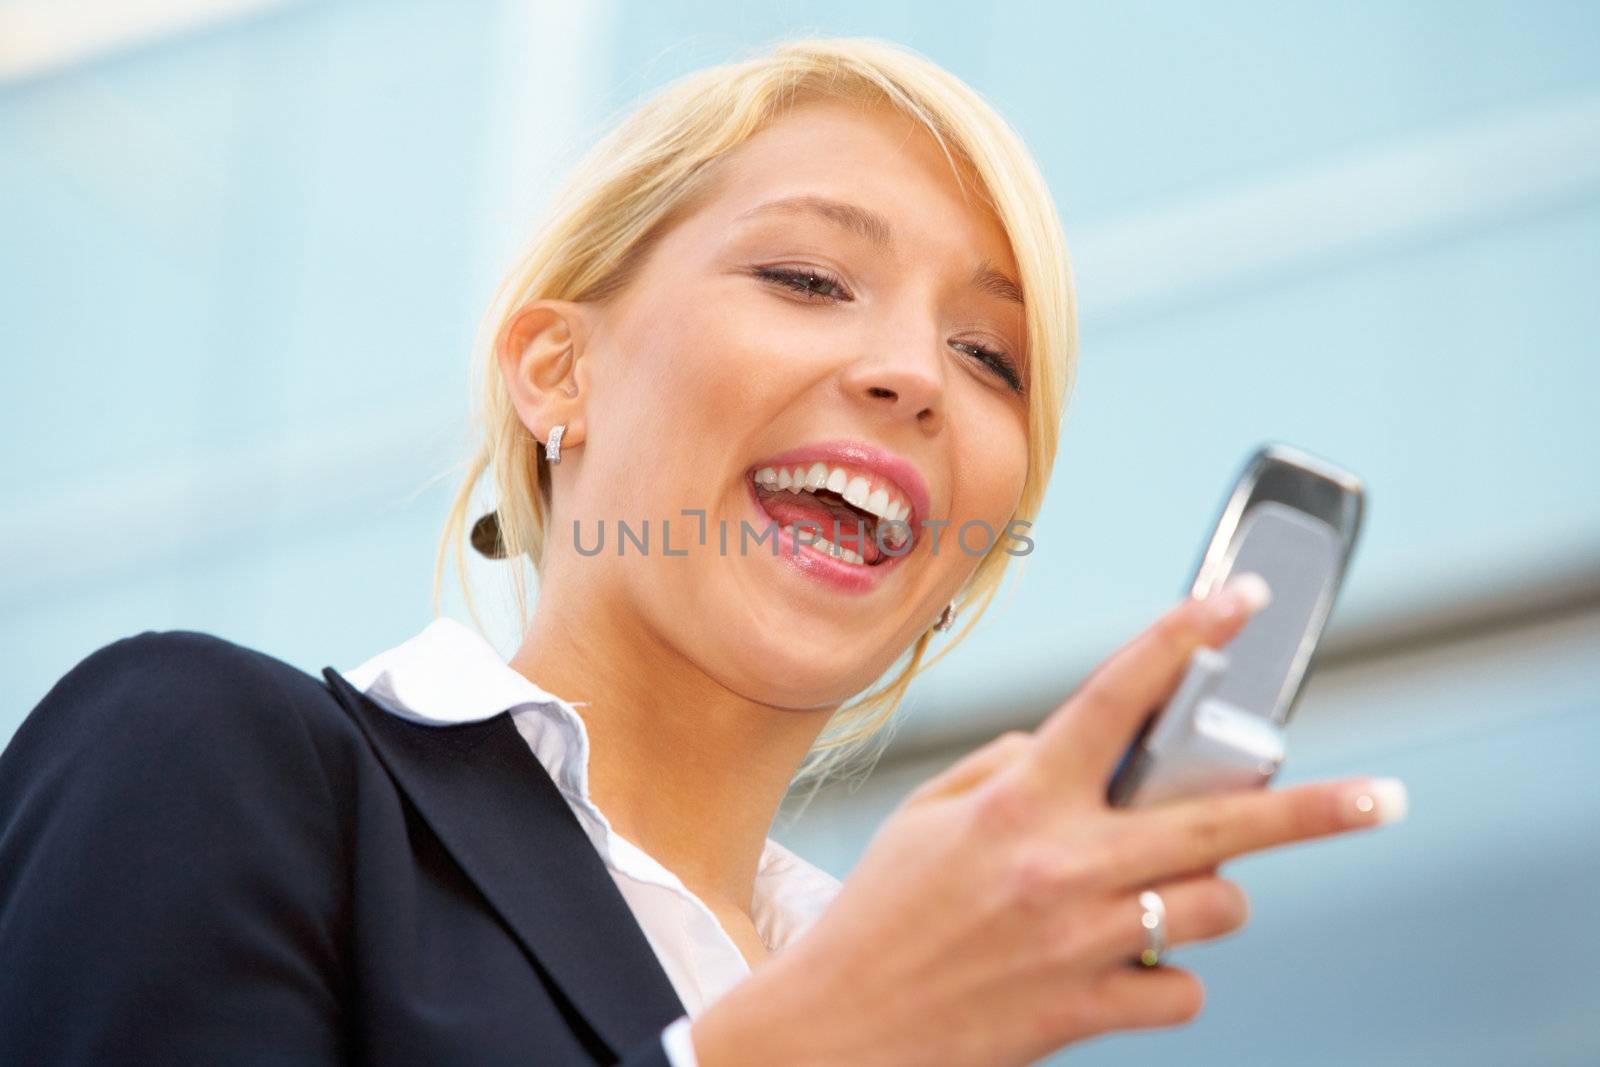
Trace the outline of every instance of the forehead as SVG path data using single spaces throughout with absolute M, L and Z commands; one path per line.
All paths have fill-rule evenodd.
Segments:
M 964 171 L 965 191 L 936 140 L 919 122 L 888 106 L 861 106 L 829 101 L 806 103 L 774 121 L 720 159 L 710 193 L 698 213 L 719 232 L 769 216 L 757 210 L 773 201 L 799 197 L 819 197 L 862 207 L 888 221 L 896 257 L 944 246 L 968 259 L 1014 266 L 1008 238 L 995 215 L 979 199 L 976 176 Z

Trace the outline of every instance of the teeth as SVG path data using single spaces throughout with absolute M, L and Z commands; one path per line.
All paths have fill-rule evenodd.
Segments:
M 890 522 L 905 522 L 910 514 L 910 504 L 891 483 L 874 485 L 867 476 L 821 462 L 814 462 L 809 467 L 804 465 L 782 469 L 767 467 L 757 470 L 753 476 L 754 483 L 765 488 L 795 492 L 824 489 L 837 493 L 852 505 Z
M 848 502 L 858 507 L 865 508 L 870 495 L 869 483 L 865 477 L 857 476 L 850 480 L 841 492 L 841 496 Z
M 791 525 L 785 528 L 798 544 L 807 543 L 836 558 L 852 564 L 862 565 L 866 562 L 859 553 L 834 543 L 819 535 L 809 528 L 804 530 L 805 539 L 801 537 L 802 532 L 799 527 Z

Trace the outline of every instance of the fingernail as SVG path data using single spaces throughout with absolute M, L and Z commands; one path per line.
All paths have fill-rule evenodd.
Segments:
M 1252 615 L 1267 606 L 1272 597 L 1270 586 L 1262 576 L 1255 572 L 1244 572 L 1230 577 L 1211 599 L 1214 603 L 1214 610 L 1221 614 L 1244 611 Z
M 1385 824 L 1399 821 L 1405 818 L 1408 808 L 1408 795 L 1404 783 L 1395 777 L 1375 778 L 1351 788 L 1347 797 L 1346 810 L 1353 822 L 1370 822 L 1374 824 Z

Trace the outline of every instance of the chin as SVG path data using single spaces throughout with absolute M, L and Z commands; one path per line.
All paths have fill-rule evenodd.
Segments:
M 860 598 L 820 590 L 764 551 L 760 555 L 713 557 L 707 566 L 688 567 L 672 583 L 674 593 L 656 605 L 668 630 L 678 629 L 677 644 L 701 663 L 705 671 L 739 694 L 765 704 L 799 710 L 837 705 L 875 683 L 907 645 L 891 645 L 895 635 L 887 628 L 905 620 L 887 618 Z
M 810 630 L 811 639 L 802 639 L 795 624 L 767 629 L 748 629 L 741 634 L 730 627 L 731 642 L 714 641 L 722 647 L 712 653 L 725 664 L 723 670 L 714 672 L 729 680 L 729 687 L 749 698 L 771 706 L 801 710 L 833 706 L 847 700 L 875 681 L 884 668 L 841 655 L 840 647 L 869 647 L 860 640 L 827 640 L 819 630 Z

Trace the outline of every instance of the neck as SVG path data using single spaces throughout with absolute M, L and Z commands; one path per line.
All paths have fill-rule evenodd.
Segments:
M 796 770 L 833 709 L 793 710 L 762 704 L 733 693 L 700 670 L 627 611 L 609 610 L 596 597 L 564 598 L 547 577 L 533 621 L 510 665 L 549 692 L 576 703 L 590 738 L 589 788 L 592 797 L 615 831 L 665 865 L 710 906 L 731 906 L 749 915 L 759 862 L 772 822 Z

